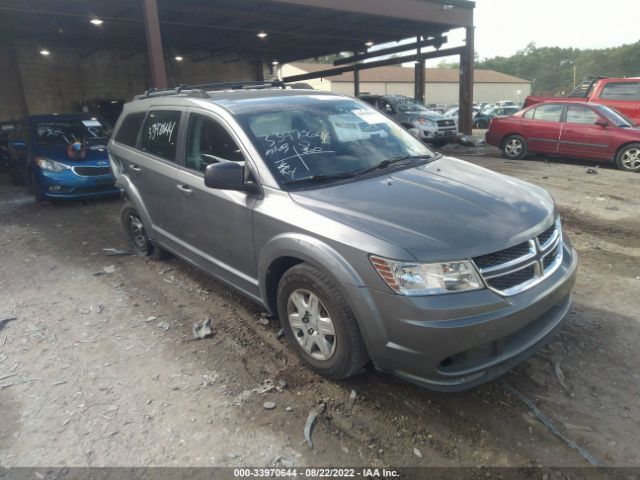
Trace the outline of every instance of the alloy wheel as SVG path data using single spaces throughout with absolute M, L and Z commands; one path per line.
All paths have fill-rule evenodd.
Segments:
M 334 324 L 328 311 L 318 296 L 306 289 L 297 289 L 290 294 L 287 303 L 287 315 L 292 332 L 297 341 L 304 351 L 316 360 L 325 361 L 332 357 L 336 349 L 336 336 Z
M 621 157 L 621 161 L 625 168 L 636 171 L 636 170 L 640 170 L 640 148 L 630 148 L 623 152 Z
M 512 157 L 516 157 L 521 154 L 522 150 L 523 150 L 523 146 L 521 141 L 517 139 L 511 139 L 506 143 L 505 147 L 505 151 L 508 155 Z

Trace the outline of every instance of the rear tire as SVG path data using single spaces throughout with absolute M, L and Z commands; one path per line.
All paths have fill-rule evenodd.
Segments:
M 319 374 L 332 379 L 344 379 L 360 372 L 368 361 L 368 356 L 354 315 L 342 294 L 330 279 L 310 264 L 302 263 L 293 267 L 284 274 L 279 283 L 278 290 L 278 311 L 281 325 L 290 344 L 304 363 Z
M 518 135 L 511 135 L 505 139 L 502 150 L 505 157 L 512 160 L 520 160 L 525 158 L 528 152 L 527 142 L 522 136 Z
M 134 206 L 130 203 L 126 203 L 123 207 L 121 213 L 121 221 L 125 235 L 131 248 L 137 255 L 150 258 L 154 260 L 164 260 L 171 257 L 170 253 L 165 250 L 151 241 L 146 233 L 143 222 Z
M 617 166 L 620 170 L 632 172 L 640 173 L 640 143 L 635 143 L 624 146 L 618 153 L 615 160 Z

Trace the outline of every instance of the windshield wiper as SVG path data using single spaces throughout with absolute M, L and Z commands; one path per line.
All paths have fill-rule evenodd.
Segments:
M 355 177 L 358 173 L 348 173 L 344 173 L 326 174 L 320 174 L 302 178 L 296 179 L 291 180 L 283 182 L 284 185 L 288 185 L 306 183 L 320 183 L 334 180 L 345 179 Z
M 376 165 L 359 171 L 354 174 L 357 175 L 361 175 L 375 171 L 387 168 L 393 165 L 407 160 L 424 159 L 430 159 L 433 157 L 430 155 L 406 155 L 391 158 L 383 160 Z

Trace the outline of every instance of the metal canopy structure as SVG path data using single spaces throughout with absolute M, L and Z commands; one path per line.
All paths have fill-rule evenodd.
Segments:
M 49 48 L 59 45 L 80 49 L 85 56 L 102 49 L 122 50 L 123 54 L 134 52 L 147 53 L 154 87 L 167 87 L 164 59 L 167 55 L 196 56 L 193 61 L 204 58 L 233 56 L 230 61 L 244 61 L 256 64 L 256 71 L 273 62 L 283 63 L 347 51 L 358 53 L 366 52 L 368 45 L 392 42 L 410 38 L 423 39 L 422 53 L 434 54 L 424 50 L 453 29 L 467 28 L 467 42 L 463 52 L 461 92 L 461 105 L 468 103 L 471 112 L 473 56 L 473 17 L 474 3 L 464 0 L 161 0 L 0 0 L 0 43 L 22 41 Z M 99 25 L 90 23 L 90 18 L 102 21 Z M 416 60 L 423 63 L 424 59 L 420 55 Z

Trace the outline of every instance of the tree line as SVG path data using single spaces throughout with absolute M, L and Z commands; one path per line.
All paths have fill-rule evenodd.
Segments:
M 571 48 L 547 47 L 538 48 L 535 43 L 531 43 L 511 57 L 498 57 L 485 59 L 477 62 L 476 68 L 493 70 L 532 81 L 533 90 L 534 94 L 545 95 L 556 95 L 569 94 L 574 88 L 574 78 L 577 85 L 584 79 L 590 76 L 602 76 L 619 77 L 640 76 L 640 42 L 607 49 L 589 49 L 583 50 Z

